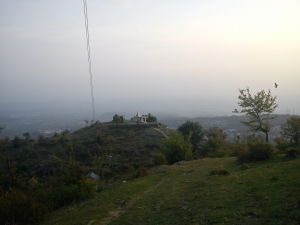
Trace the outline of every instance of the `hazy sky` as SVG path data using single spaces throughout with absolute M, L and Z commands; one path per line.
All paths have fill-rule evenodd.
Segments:
M 300 0 L 137 0 L 88 0 L 88 7 L 95 92 L 97 110 L 103 111 L 107 109 L 123 111 L 131 107 L 133 111 L 151 110 L 156 111 L 176 111 L 193 115 L 203 112 L 214 115 L 229 114 L 237 102 L 238 89 L 248 87 L 254 91 L 271 89 L 278 98 L 279 106 L 278 113 L 300 113 Z M 89 81 L 83 11 L 83 4 L 81 0 L 0 0 L 0 102 L 43 102 L 44 104 L 56 102 L 90 102 Z M 273 83 L 278 82 L 279 86 L 276 90 Z

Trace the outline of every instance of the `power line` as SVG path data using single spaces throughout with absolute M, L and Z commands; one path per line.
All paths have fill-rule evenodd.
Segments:
M 93 78 L 92 67 L 91 52 L 90 47 L 90 43 L 89 24 L 88 17 L 87 4 L 87 0 L 83 0 L 84 9 L 85 25 L 86 36 L 87 46 L 88 64 L 89 68 L 90 82 L 91 100 L 92 108 L 92 116 L 93 122 L 95 119 L 95 112 L 94 95 Z

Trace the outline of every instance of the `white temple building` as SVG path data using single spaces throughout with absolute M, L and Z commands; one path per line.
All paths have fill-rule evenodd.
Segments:
M 137 111 L 137 113 L 131 120 L 137 123 L 141 123 L 146 124 L 147 123 L 148 115 L 140 115 Z

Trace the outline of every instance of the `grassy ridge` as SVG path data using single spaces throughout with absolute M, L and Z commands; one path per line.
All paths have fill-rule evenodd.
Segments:
M 161 144 L 161 140 L 165 138 L 161 133 L 156 130 L 158 126 L 155 124 L 130 124 L 126 123 L 122 124 L 108 123 L 104 123 L 100 124 L 96 123 L 95 124 L 78 130 L 71 135 L 74 143 L 80 144 L 83 146 L 93 148 L 93 144 L 100 138 L 101 151 L 108 152 L 113 156 L 112 160 L 119 165 L 122 164 L 133 164 L 137 166 L 141 165 L 148 166 L 153 166 L 151 155 L 152 152 L 158 150 Z M 85 148 L 82 153 L 86 152 Z
M 105 218 L 109 217 L 117 209 L 123 208 L 123 212 L 113 218 L 109 225 L 149 225 L 160 224 L 165 225 L 204 224 L 267 224 L 274 225 L 299 224 L 300 220 L 300 159 L 292 160 L 274 160 L 265 162 L 242 165 L 235 164 L 235 158 L 223 158 L 219 159 L 206 159 L 188 162 L 184 162 L 171 166 L 162 166 L 153 169 L 149 176 L 125 183 L 114 185 L 98 194 L 94 198 L 79 205 L 63 209 L 50 215 L 43 225 L 53 224 L 62 225 L 88 225 L 104 224 Z M 210 171 L 221 168 L 227 170 L 230 174 L 226 176 L 210 175 Z M 138 196 L 138 201 L 131 201 Z

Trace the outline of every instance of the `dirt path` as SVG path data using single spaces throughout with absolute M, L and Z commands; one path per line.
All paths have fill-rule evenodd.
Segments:
M 120 207 L 110 211 L 109 214 L 110 216 L 104 218 L 100 221 L 91 220 L 87 225 L 107 225 L 112 221 L 116 219 L 125 213 L 136 204 L 137 201 L 141 199 L 146 195 L 155 189 L 162 184 L 163 180 L 163 178 L 161 181 L 152 187 L 148 189 L 142 193 L 130 200 L 126 206 L 124 207 Z
M 161 134 L 166 138 L 167 138 L 169 137 L 165 134 L 166 133 L 161 130 L 157 128 L 152 128 Z

